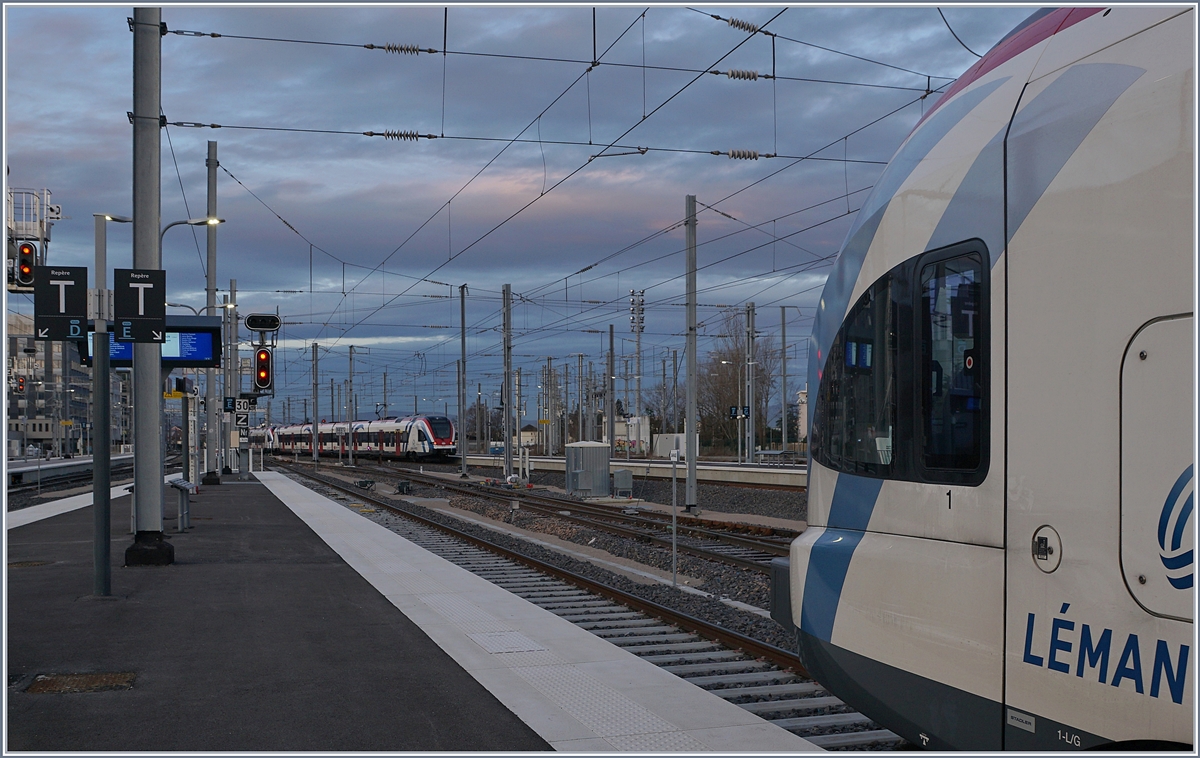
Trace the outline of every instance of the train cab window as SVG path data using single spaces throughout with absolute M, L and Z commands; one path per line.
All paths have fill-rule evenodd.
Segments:
M 981 240 L 972 240 L 907 260 L 873 283 L 850 310 L 824 360 L 811 433 L 813 459 L 836 471 L 910 481 L 973 485 L 983 482 L 988 468 L 988 267 L 989 257 Z
M 984 267 L 977 252 L 933 261 L 922 266 L 919 277 L 919 365 L 923 367 L 920 383 L 919 458 L 928 478 L 947 480 L 938 472 L 971 472 L 979 470 L 983 461 L 985 405 L 984 335 L 985 323 L 982 299 Z
M 852 473 L 887 475 L 892 471 L 896 420 L 896 344 L 897 310 L 893 298 L 893 278 L 886 275 L 868 289 L 850 311 L 830 350 L 822 378 L 818 407 L 819 428 L 814 436 L 814 452 L 820 461 L 837 470 Z
M 431 430 L 436 439 L 447 439 L 451 438 L 453 433 L 451 424 L 448 418 L 442 417 L 430 417 Z

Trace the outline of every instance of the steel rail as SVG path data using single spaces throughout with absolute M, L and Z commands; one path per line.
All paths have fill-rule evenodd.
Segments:
M 465 493 L 478 495 L 483 492 L 500 499 L 519 499 L 530 502 L 539 501 L 546 505 L 591 514 L 603 518 L 665 527 L 668 519 L 665 514 L 644 511 L 635 515 L 621 513 L 618 509 L 545 495 L 534 494 L 524 490 L 509 490 L 487 485 L 467 485 L 425 473 L 393 468 L 376 464 L 375 469 L 392 476 L 404 476 L 427 483 Z M 784 557 L 790 554 L 790 542 L 802 532 L 779 527 L 763 526 L 758 528 L 778 533 L 788 543 L 782 544 L 753 537 L 749 537 L 699 526 L 701 520 L 684 515 L 678 519 L 680 532 L 728 543 L 733 546 L 756 550 L 773 555 Z M 756 528 L 752 524 L 746 528 Z
M 789 555 L 788 546 L 694 525 L 696 520 L 692 518 L 680 519 L 679 531 L 726 542 L 736 546 L 759 550 L 781 556 Z M 602 517 L 649 524 L 660 527 L 664 526 L 666 516 L 640 514 L 635 515 L 619 513 L 619 511 L 551 496 L 533 494 L 516 490 L 521 498 L 532 501 L 539 500 L 548 505 L 556 505 L 590 512 Z M 482 488 L 499 494 L 507 491 L 489 487 Z M 790 535 L 780 535 L 792 540 L 800 533 L 795 532 Z M 774 527 L 763 527 L 774 531 Z
M 798 656 L 788 651 L 664 606 L 567 570 L 525 555 L 471 534 L 410 512 L 347 486 L 342 482 L 309 472 L 275 461 L 274 464 L 292 472 L 436 529 L 537 570 L 555 576 L 582 588 L 659 618 L 702 636 L 741 650 L 752 656 L 766 660 L 806 677 L 810 676 L 803 667 Z
M 383 469 L 389 475 L 401 475 L 420 482 L 470 496 L 487 498 L 499 501 L 519 500 L 525 502 L 527 509 L 556 518 L 669 548 L 673 545 L 671 538 L 614 524 L 608 521 L 599 521 L 592 517 L 562 512 L 571 510 L 584 511 L 587 507 L 573 501 L 559 501 L 543 497 L 547 502 L 540 504 L 531 501 L 539 496 L 531 496 L 518 490 L 505 490 L 488 487 L 478 488 L 420 473 Z M 675 543 L 678 551 L 694 556 L 761 573 L 771 573 L 769 564 L 688 545 Z M 733 545 L 757 550 L 769 555 L 788 555 L 787 549 L 769 545 L 765 547 L 755 542 L 737 538 L 727 539 L 728 535 L 720 535 L 712 538 Z M 634 517 L 605 513 L 593 514 L 603 518 L 633 521 Z M 641 519 L 658 527 L 662 523 Z

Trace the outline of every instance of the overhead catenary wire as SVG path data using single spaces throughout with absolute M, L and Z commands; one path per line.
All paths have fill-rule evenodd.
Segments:
M 438 265 L 426 276 L 431 275 L 459 256 L 471 249 L 533 205 L 541 198 L 545 196 L 583 170 L 590 164 L 590 159 L 553 184 L 543 193 L 538 195 L 477 238 L 451 257 L 451 259 Z M 698 80 L 704 74 L 699 74 L 653 109 L 646 117 L 648 118 L 671 102 Z M 614 145 L 619 144 L 620 140 L 646 120 L 641 118 L 638 122 L 628 128 L 599 153 L 601 154 Z M 733 53 L 753 37 L 748 37 L 719 58 L 710 67 L 717 65 Z M 368 316 L 350 327 L 350 330 L 364 323 Z M 781 10 L 772 17 L 772 21 L 784 13 L 787 8 Z M 633 27 L 634 20 L 626 30 Z
M 187 218 L 192 218 L 192 216 L 186 195 L 181 174 L 171 138 L 169 130 L 165 130 L 172 159 L 177 175 Z M 206 272 L 205 260 L 200 250 L 196 233 L 194 226 L 189 225 L 192 231 L 192 234 L 202 272 Z
M 217 124 L 188 121 L 168 121 L 169 125 L 194 128 L 212 128 L 328 134 L 380 137 L 390 141 L 410 141 L 443 139 L 450 140 L 484 142 L 502 142 L 512 144 L 526 144 L 593 147 L 594 143 L 568 140 L 533 139 L 453 135 L 422 134 L 414 130 L 397 130 L 369 131 Z M 778 158 L 794 159 L 803 157 L 809 160 L 832 162 L 846 162 L 876 165 L 886 165 L 886 160 L 852 159 L 812 156 L 782 155 L 773 153 L 748 150 L 723 151 L 688 148 L 624 145 L 615 143 L 607 147 L 630 151 L 619 155 L 645 154 L 651 152 L 723 156 L 741 159 Z M 617 154 L 607 154 L 593 157 L 612 157 Z M 540 123 L 540 118 L 534 120 L 534 124 Z
M 548 142 L 540 140 L 521 140 L 523 141 L 532 142 L 537 141 L 541 144 L 552 144 Z M 875 163 L 881 163 L 882 165 L 883 161 L 880 161 Z M 443 45 L 443 53 L 444 51 L 445 45 Z M 416 277 L 412 277 L 410 278 L 416 279 Z M 360 267 L 362 268 L 366 268 L 365 265 L 364 267 Z M 445 55 L 443 55 L 443 58 L 445 58 Z M 642 16 L 644 23 L 644 15 L 643 18 Z M 844 142 L 843 140 L 843 144 L 845 144 Z M 324 252 L 326 251 L 321 251 Z M 353 265 L 355 264 L 350 264 Z
M 415 51 L 413 55 L 421 52 L 431 54 L 442 53 L 444 63 L 447 55 L 524 61 L 588 65 L 594 70 L 600 67 L 640 69 L 644 71 L 658 71 L 684 73 L 702 73 L 703 70 L 683 67 L 645 64 L 644 57 L 642 63 L 636 63 L 543 56 L 446 49 L 444 32 L 443 49 L 424 48 L 414 45 L 389 44 L 381 45 L 278 38 L 242 35 L 197 32 L 169 29 L 169 33 L 191 37 L 206 37 L 357 48 L 388 51 L 392 48 Z M 755 77 L 732 77 L 752 80 L 757 78 L 847 86 L 918 91 L 922 88 L 890 84 L 833 80 L 780 75 L 772 74 L 759 74 Z M 922 76 L 929 75 L 874 61 L 847 53 L 796 40 L 780 35 L 771 35 L 790 41 L 819 48 L 825 50 Z M 723 75 L 727 72 L 708 70 L 707 73 Z M 936 78 L 950 80 L 955 77 L 932 76 Z
M 982 56 L 974 51 L 966 45 L 953 29 L 946 18 L 940 7 L 938 7 L 937 10 L 946 26 L 946 27 L 963 48 L 976 57 L 981 58 Z

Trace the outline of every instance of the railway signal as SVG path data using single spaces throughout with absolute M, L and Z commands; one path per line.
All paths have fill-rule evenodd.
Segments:
M 36 263 L 37 246 L 29 240 L 19 243 L 16 271 L 16 283 L 21 286 L 32 286 L 34 281 L 34 267 Z
M 254 385 L 257 390 L 267 390 L 271 389 L 273 382 L 273 369 L 272 362 L 273 358 L 272 351 L 265 347 L 259 347 L 256 352 L 255 357 L 255 364 Z
M 25 393 L 25 377 L 18 377 L 16 385 L 18 393 Z

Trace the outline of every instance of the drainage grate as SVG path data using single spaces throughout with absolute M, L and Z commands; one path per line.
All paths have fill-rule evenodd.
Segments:
M 64 694 L 98 692 L 133 688 L 135 672 L 109 672 L 107 673 L 46 674 L 36 676 L 33 682 L 25 691 L 32 694 Z
M 24 561 L 10 562 L 7 564 L 8 568 L 23 568 L 49 565 L 53 562 L 47 561 L 41 561 L 34 560 L 30 561 Z

